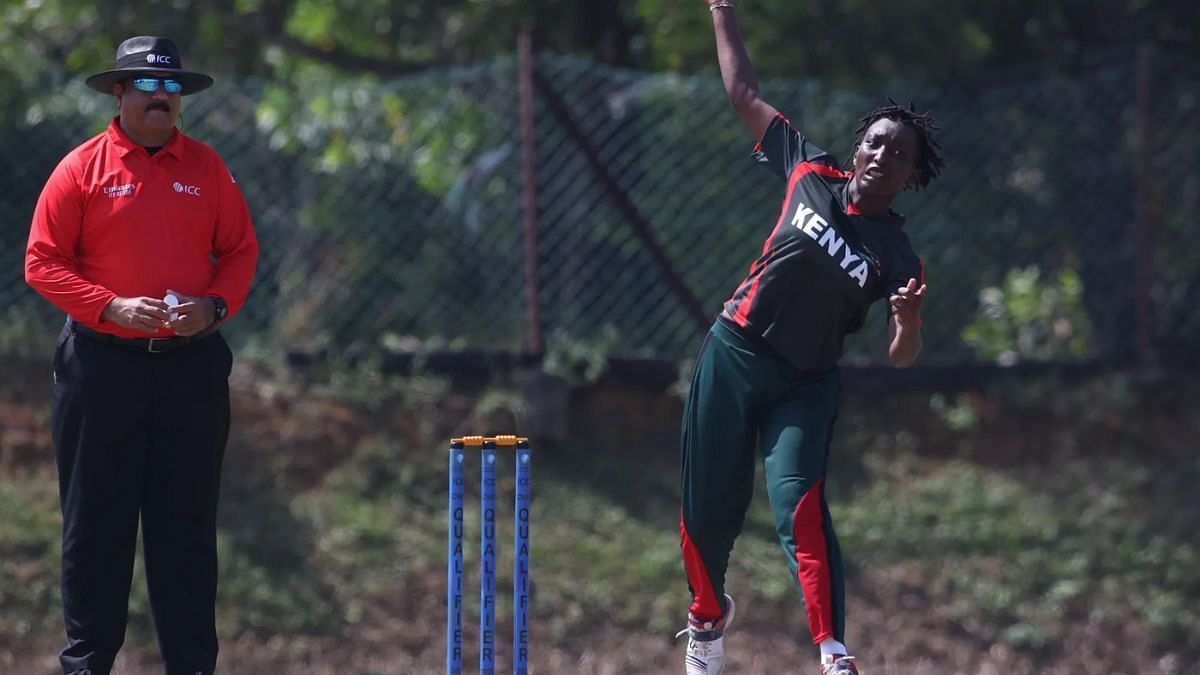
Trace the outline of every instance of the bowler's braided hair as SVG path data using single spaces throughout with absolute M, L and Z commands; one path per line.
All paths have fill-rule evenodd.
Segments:
M 945 162 L 941 154 L 941 147 L 934 137 L 934 132 L 940 129 L 936 124 L 930 111 L 917 113 L 911 101 L 907 109 L 889 97 L 890 105 L 877 108 L 860 118 L 856 134 L 855 151 L 862 141 L 866 131 L 878 120 L 886 118 L 909 126 L 917 135 L 919 147 L 919 156 L 916 163 L 921 175 L 913 186 L 916 190 L 924 187 L 939 176 Z M 850 162 L 852 166 L 854 152 L 852 150 Z

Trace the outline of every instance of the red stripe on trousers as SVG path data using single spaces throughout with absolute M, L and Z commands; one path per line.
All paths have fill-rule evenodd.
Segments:
M 689 609 L 693 618 L 699 622 L 714 621 L 720 618 L 721 614 L 720 602 L 713 588 L 699 552 L 687 533 L 683 518 L 681 513 L 680 525 L 681 547 L 688 581 L 693 591 L 693 601 Z
M 831 594 L 831 574 L 827 541 L 823 529 L 823 517 L 821 505 L 821 491 L 823 479 L 819 479 L 801 498 L 793 514 L 793 535 L 795 543 L 795 556 L 798 566 L 797 576 L 804 596 L 811 635 L 815 644 L 834 636 Z

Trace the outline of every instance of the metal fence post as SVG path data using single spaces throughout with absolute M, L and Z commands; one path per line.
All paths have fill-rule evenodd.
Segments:
M 534 114 L 533 58 L 530 32 L 526 26 L 518 36 L 518 78 L 520 121 L 522 144 L 522 196 L 525 292 L 526 306 L 526 351 L 532 355 L 539 356 L 543 353 L 543 344 L 540 315 L 540 294 L 538 236 L 538 199 L 536 169 L 537 162 Z

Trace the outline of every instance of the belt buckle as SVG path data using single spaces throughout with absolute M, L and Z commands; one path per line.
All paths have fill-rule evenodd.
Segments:
M 149 338 L 147 345 L 147 352 L 152 353 L 165 353 L 170 350 L 164 349 L 156 349 L 155 345 L 158 343 L 163 343 L 164 347 L 172 338 Z

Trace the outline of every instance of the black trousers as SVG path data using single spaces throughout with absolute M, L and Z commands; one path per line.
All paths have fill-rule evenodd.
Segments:
M 230 410 L 228 380 L 233 356 L 219 332 L 168 353 L 149 353 L 75 333 L 69 323 L 59 338 L 55 353 L 52 431 L 58 469 L 63 526 L 61 587 L 67 642 L 59 658 L 65 673 L 84 671 L 93 675 L 108 674 L 124 640 L 139 518 L 152 616 L 167 674 L 212 672 L 216 662 L 215 602 L 217 583 L 216 518 L 221 463 L 228 435 Z

